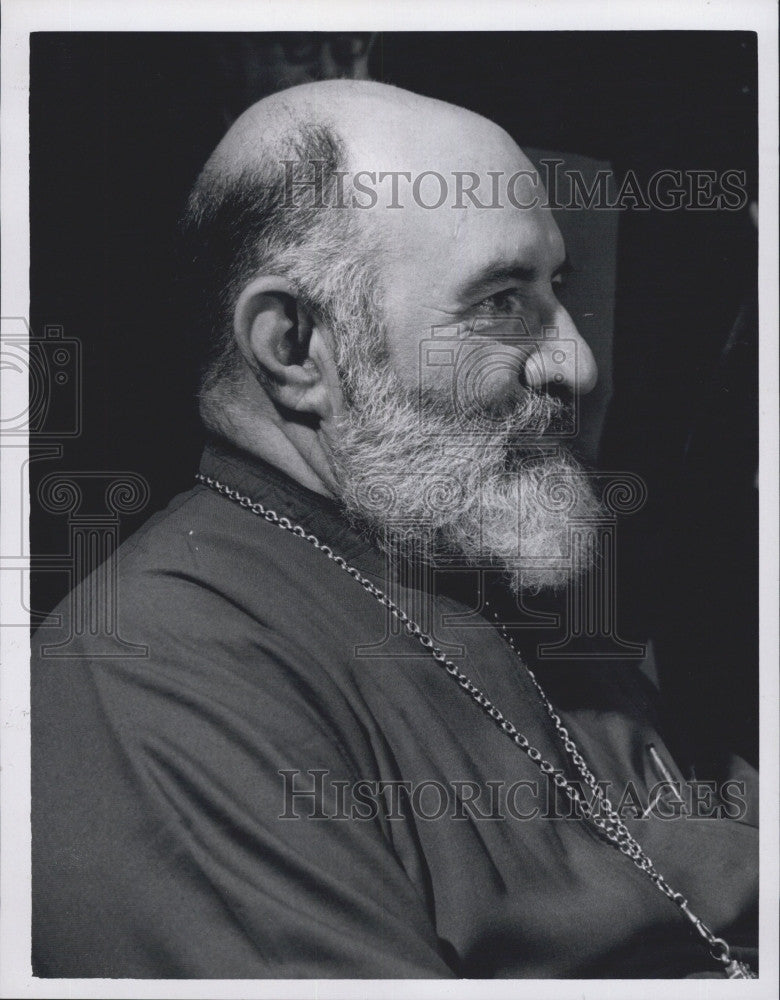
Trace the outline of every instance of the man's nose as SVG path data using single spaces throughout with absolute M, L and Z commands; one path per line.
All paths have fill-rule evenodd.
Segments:
M 540 333 L 535 345 L 525 362 L 524 379 L 529 388 L 540 390 L 546 386 L 565 388 L 574 393 L 589 393 L 595 385 L 597 378 L 597 366 L 591 350 L 578 331 L 568 312 L 559 303 L 553 314 Z

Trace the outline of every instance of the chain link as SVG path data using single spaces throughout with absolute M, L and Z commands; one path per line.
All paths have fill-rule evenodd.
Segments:
M 672 888 L 628 829 L 585 761 L 530 667 L 523 660 L 504 624 L 497 623 L 504 637 L 525 667 L 567 753 L 585 783 L 594 793 L 590 804 L 576 787 L 540 753 L 517 728 L 457 666 L 435 645 L 435 641 L 376 585 L 314 535 L 285 517 L 205 474 L 197 473 L 196 480 L 274 525 L 305 540 L 352 577 L 402 624 L 409 635 L 417 639 L 420 643 L 509 739 L 533 761 L 545 775 L 551 776 L 555 785 L 564 792 L 585 818 L 614 846 L 634 863 L 664 895 L 674 903 L 708 945 L 711 956 L 725 966 L 728 978 L 756 978 L 755 973 L 744 963 L 732 959 L 728 943 L 718 936 L 689 909 L 687 899 Z

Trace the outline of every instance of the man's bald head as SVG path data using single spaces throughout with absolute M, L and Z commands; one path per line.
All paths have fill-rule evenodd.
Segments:
M 305 84 L 278 92 L 256 103 L 241 115 L 226 134 L 209 160 L 209 168 L 229 173 L 240 171 L 268 153 L 281 159 L 287 145 L 303 127 L 323 127 L 343 137 L 346 169 L 353 171 L 370 165 L 379 170 L 413 169 L 415 157 L 419 155 L 419 164 L 427 167 L 456 150 L 464 151 L 473 166 L 474 146 L 499 143 L 517 150 L 510 137 L 494 123 L 466 109 L 379 82 L 348 80 L 329 80 Z
M 562 337 L 578 340 L 576 329 L 555 298 L 554 286 L 565 259 L 563 243 L 532 165 L 504 129 L 471 111 L 375 82 L 344 80 L 310 83 L 277 93 L 253 105 L 236 121 L 208 161 L 193 191 L 186 214 L 197 309 L 210 349 L 202 387 L 202 412 L 207 422 L 241 397 L 239 380 L 273 381 L 259 354 L 236 344 L 234 308 L 243 289 L 260 273 L 284 279 L 296 303 L 333 334 L 331 349 L 337 355 L 339 316 L 392 317 L 391 333 L 373 346 L 377 358 L 385 351 L 395 369 L 410 386 L 419 373 L 417 342 L 432 329 L 491 304 L 472 297 L 471 290 L 490 284 L 491 275 L 519 275 L 534 291 L 530 308 L 517 317 L 526 340 L 515 343 L 518 371 L 501 368 L 496 392 L 513 394 L 518 380 L 539 387 L 546 382 L 544 350 L 533 351 L 532 339 L 545 327 L 560 325 Z M 475 197 L 464 203 L 457 193 L 464 175 L 474 179 L 523 178 L 528 204 L 509 203 L 480 205 Z M 580 341 L 579 369 L 573 354 L 566 360 L 564 378 L 571 387 L 578 376 L 586 392 L 596 377 L 588 346 Z M 438 183 L 444 201 L 429 200 Z
M 377 272 L 378 248 L 405 247 L 412 222 L 405 213 L 403 234 L 393 232 L 402 222 L 390 213 L 381 213 L 388 227 L 377 227 L 375 214 L 354 211 L 348 198 L 337 208 L 344 195 L 343 177 L 368 169 L 373 173 L 425 170 L 443 162 L 471 170 L 480 151 L 483 169 L 498 168 L 507 155 L 521 155 L 512 141 L 497 125 L 464 109 L 383 84 L 368 81 L 334 80 L 301 85 L 275 94 L 256 103 L 237 119 L 207 162 L 190 197 L 184 220 L 194 312 L 207 348 L 201 395 L 206 423 L 217 421 L 224 395 L 234 391 L 243 365 L 233 337 L 232 309 L 242 286 L 262 269 L 291 279 L 307 306 L 331 319 L 340 297 L 348 296 L 347 306 L 354 310 L 356 297 L 375 308 L 380 294 Z M 299 182 L 315 177 L 321 186 L 316 190 Z M 390 188 L 380 194 L 387 203 Z

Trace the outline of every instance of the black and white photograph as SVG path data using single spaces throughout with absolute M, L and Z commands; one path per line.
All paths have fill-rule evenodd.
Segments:
M 598 6 L 592 3 L 370 4 L 194 3 L 15 3 L 4 5 L 2 69 L 2 686 L 2 996 L 59 997 L 608 997 L 731 997 L 724 980 L 752 978 L 751 998 L 778 994 L 777 369 L 777 6 L 765 2 Z

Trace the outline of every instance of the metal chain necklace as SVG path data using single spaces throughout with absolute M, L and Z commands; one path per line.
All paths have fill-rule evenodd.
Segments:
M 535 687 L 567 754 L 593 794 L 590 804 L 578 788 L 550 763 L 463 672 L 436 646 L 433 639 L 379 588 L 359 571 L 315 536 L 283 516 L 209 476 L 197 473 L 196 480 L 268 522 L 305 540 L 353 578 L 400 622 L 410 636 L 417 639 L 424 648 L 511 741 L 521 750 L 564 792 L 586 820 L 593 824 L 601 835 L 632 861 L 668 899 L 678 907 L 706 943 L 713 959 L 721 965 L 727 978 L 758 978 L 750 966 L 732 957 L 727 942 L 714 934 L 710 928 L 689 909 L 687 899 L 670 886 L 626 826 L 586 763 L 531 669 L 521 660 Z M 499 623 L 502 633 L 516 654 L 520 656 L 504 625 Z

